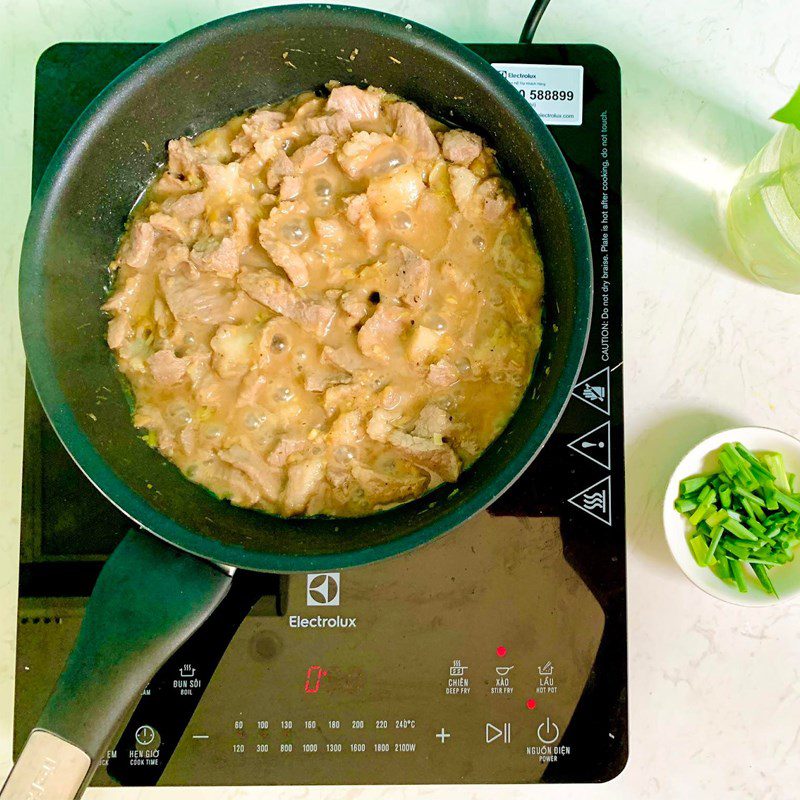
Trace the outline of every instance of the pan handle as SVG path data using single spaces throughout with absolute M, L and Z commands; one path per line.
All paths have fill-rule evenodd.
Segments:
M 0 800 L 75 800 L 83 793 L 112 739 L 155 672 L 206 619 L 228 593 L 232 577 L 217 566 L 180 551 L 149 534 L 132 530 L 128 533 L 102 569 L 88 605 L 75 646 L 38 723 L 0 793 Z

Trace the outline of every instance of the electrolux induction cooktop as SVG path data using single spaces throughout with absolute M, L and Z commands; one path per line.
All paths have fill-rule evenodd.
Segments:
M 591 331 L 580 379 L 556 431 L 532 466 L 492 507 L 447 536 L 415 552 L 370 566 L 322 575 L 271 576 L 239 573 L 225 603 L 152 680 L 93 781 L 95 785 L 377 784 L 585 782 L 609 780 L 624 768 L 628 748 L 623 439 L 619 68 L 611 53 L 592 45 L 476 45 L 472 48 L 494 63 L 539 110 L 564 152 L 583 199 L 592 242 L 596 286 Z M 26 406 L 15 726 L 15 754 L 37 718 L 76 635 L 86 600 L 104 560 L 130 524 L 88 483 L 59 444 L 29 384 Z M 74 119 L 101 88 L 152 44 L 59 44 L 42 54 L 37 67 L 33 175 L 35 188 L 51 154 Z

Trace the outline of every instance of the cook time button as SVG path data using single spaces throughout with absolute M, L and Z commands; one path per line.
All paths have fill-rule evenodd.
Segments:
M 141 725 L 136 729 L 134 736 L 136 743 L 139 747 L 153 749 L 158 747 L 160 737 L 159 737 L 157 732 L 151 725 Z
M 128 757 L 130 766 L 158 766 L 160 753 L 159 749 L 161 742 L 161 737 L 154 727 L 148 724 L 138 726 L 134 733 L 134 737 L 136 748 L 128 751 Z

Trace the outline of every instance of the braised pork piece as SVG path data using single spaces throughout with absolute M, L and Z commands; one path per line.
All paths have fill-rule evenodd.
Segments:
M 416 498 L 442 482 L 453 482 L 503 430 L 528 384 L 541 336 L 542 268 L 527 212 L 518 208 L 490 150 L 476 133 L 446 128 L 413 105 L 378 88 L 332 85 L 326 98 L 308 92 L 197 135 L 168 142 L 168 162 L 134 210 L 112 267 L 113 291 L 103 308 L 109 313 L 108 342 L 135 397 L 134 425 L 145 430 L 145 440 L 178 466 L 188 478 L 233 503 L 282 515 L 360 516 Z

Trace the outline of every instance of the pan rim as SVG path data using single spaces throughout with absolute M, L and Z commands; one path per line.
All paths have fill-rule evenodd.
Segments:
M 404 17 L 357 7 L 303 4 L 256 9 L 226 16 L 193 29 L 153 49 L 121 73 L 89 104 L 62 141 L 43 175 L 34 198 L 22 246 L 19 291 L 21 330 L 31 377 L 46 414 L 67 452 L 94 486 L 136 524 L 176 547 L 213 562 L 251 570 L 277 572 L 321 571 L 367 564 L 409 550 L 439 537 L 469 519 L 506 491 L 540 452 L 564 412 L 582 363 L 589 334 L 593 291 L 592 259 L 585 217 L 574 180 L 559 149 L 543 122 L 505 79 L 477 54 L 441 33 Z M 473 80 L 486 83 L 529 128 L 545 167 L 557 184 L 568 212 L 571 238 L 579 280 L 576 289 L 574 325 L 562 373 L 549 404 L 524 447 L 463 506 L 404 536 L 387 542 L 330 553 L 290 555 L 226 544 L 185 527 L 156 509 L 119 478 L 83 432 L 61 390 L 46 339 L 42 260 L 40 231 L 48 228 L 49 213 L 70 173 L 69 164 L 83 153 L 82 142 L 143 83 L 147 83 L 187 49 L 198 48 L 221 32 L 228 34 L 238 26 L 261 21 L 266 25 L 278 15 L 306 15 L 310 12 L 356 25 L 376 26 L 388 35 L 411 36 L 419 47 L 426 43 L 448 50 Z

